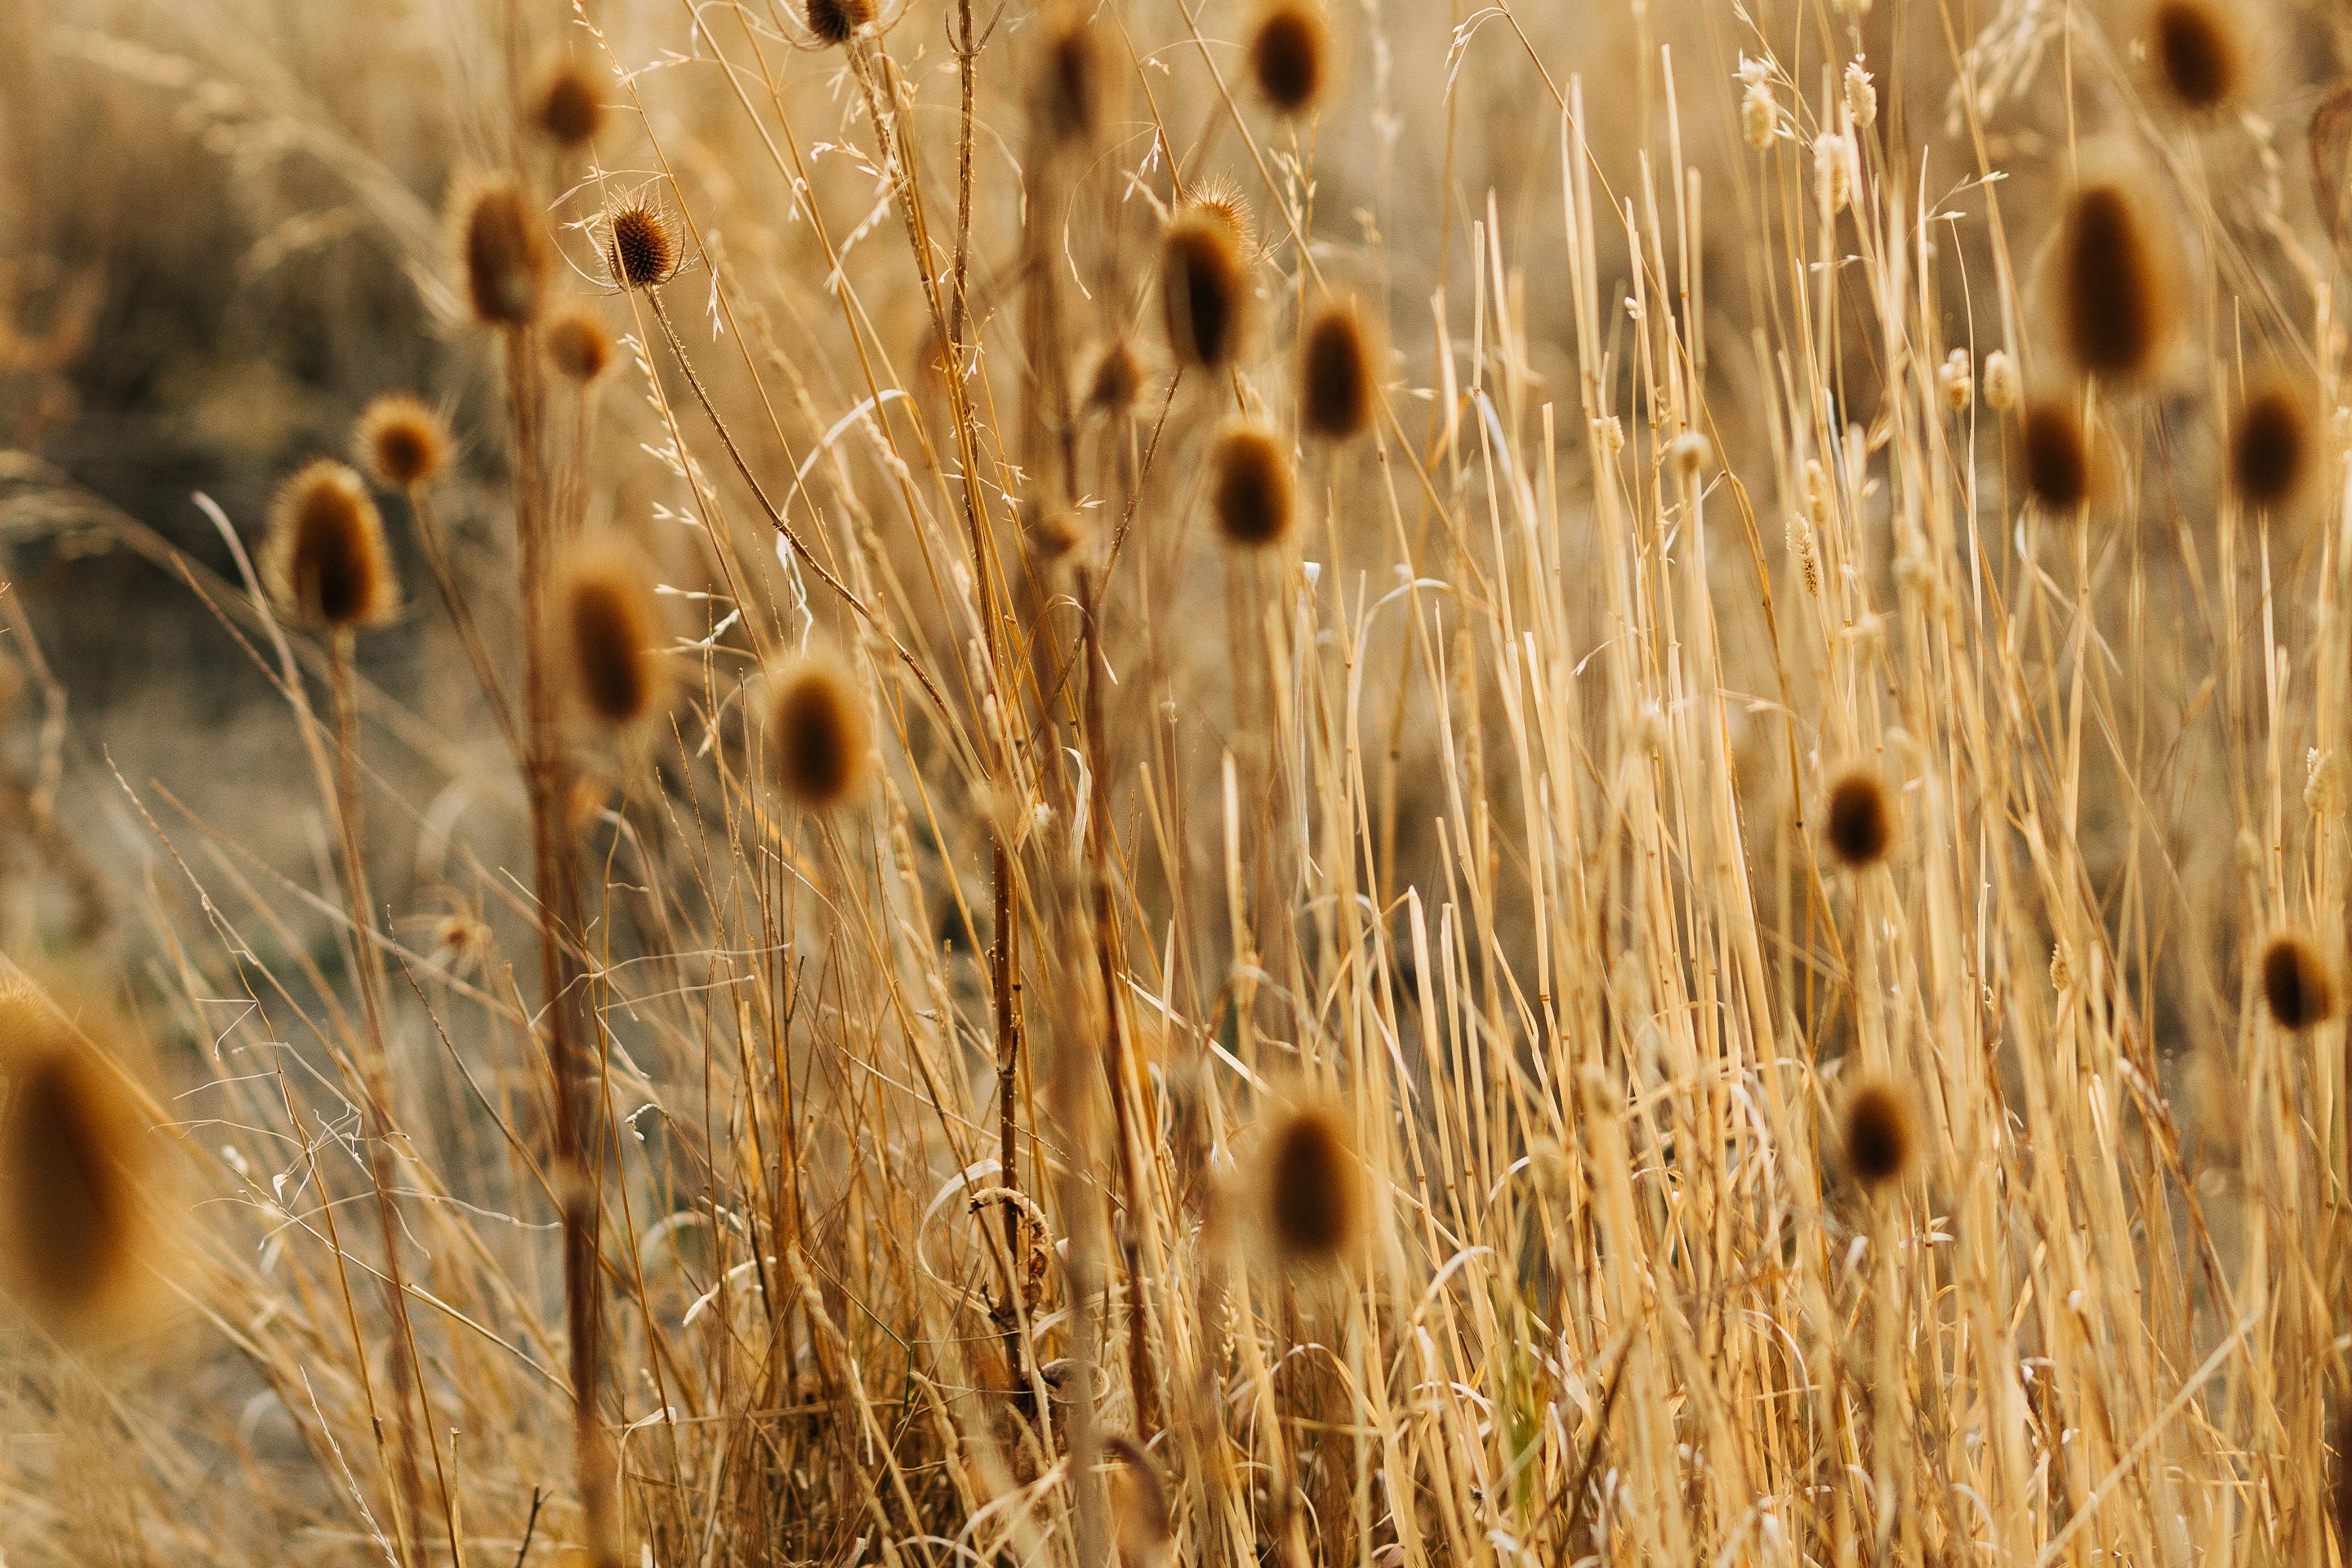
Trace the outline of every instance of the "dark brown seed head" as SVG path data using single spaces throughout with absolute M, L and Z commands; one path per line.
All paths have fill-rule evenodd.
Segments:
M 2031 497 L 2050 513 L 2071 516 L 2089 500 L 2092 492 L 2094 473 L 2091 448 L 2077 405 L 2071 398 L 2033 400 L 2027 405 L 2021 416 L 2019 440 L 2024 483 Z
M 2230 476 L 2232 488 L 2242 504 L 2257 509 L 2281 508 L 2295 499 L 2309 471 L 2314 443 L 2311 409 L 2305 400 L 2284 384 L 2272 384 L 2253 390 L 2240 407 L 2231 433 Z
M 0 1274 L 8 1294 L 55 1333 L 73 1337 L 118 1307 L 134 1285 L 146 1233 L 139 1199 L 143 1149 L 132 1104 L 111 1072 L 37 994 L 21 986 L 0 999 Z
M 460 213 L 460 247 L 471 308 L 478 321 L 488 326 L 511 328 L 529 325 L 539 310 L 551 263 L 550 247 L 538 219 L 514 184 L 499 181 L 481 185 L 465 201 Z
M 1301 343 L 1298 391 L 1301 424 L 1310 435 L 1341 442 L 1361 434 L 1370 426 L 1373 410 L 1372 365 L 1362 326 L 1352 306 L 1335 304 L 1323 309 L 1308 325 Z
M 1321 1109 L 1307 1109 L 1286 1114 L 1272 1130 L 1266 1152 L 1263 1184 L 1269 1233 L 1282 1257 L 1297 1264 L 1335 1261 L 1351 1247 L 1360 1227 L 1362 1201 L 1352 1152 L 1339 1118 Z
M 862 28 L 873 21 L 875 15 L 874 0 L 806 0 L 804 13 L 807 27 L 820 43 L 832 47 L 845 44 Z
M 683 250 L 677 226 L 658 207 L 641 200 L 619 208 L 609 216 L 605 258 L 613 282 L 623 289 L 643 289 L 665 284 L 677 275 L 683 262 Z
M 1248 279 L 1230 228 L 1213 217 L 1191 213 L 1171 223 L 1163 243 L 1160 279 L 1170 350 L 1181 364 L 1212 370 L 1226 368 L 1239 354 L 1247 307 Z
M 1284 115 L 1297 115 L 1311 109 L 1324 88 L 1329 44 L 1327 26 L 1318 12 L 1304 0 L 1275 0 L 1261 16 L 1250 45 L 1249 64 L 1259 91 L 1270 106 Z
M 387 619 L 395 605 L 396 582 L 380 515 L 362 477 L 346 464 L 318 458 L 283 481 L 273 502 L 262 562 L 265 578 L 283 615 L 300 623 L 336 630 L 353 629 Z
M 2155 370 L 2175 331 L 2177 305 L 2171 285 L 2171 262 L 2163 228 L 2120 180 L 2086 183 L 2071 195 L 2063 216 L 2057 261 L 2061 337 L 2066 354 L 2080 374 L 2125 381 L 2141 379 Z
M 1083 11 L 1072 10 L 1052 24 L 1046 32 L 1037 69 L 1036 109 L 1041 127 L 1052 141 L 1080 145 L 1092 142 L 1099 132 L 1108 71 L 1102 46 Z
M 2271 937 L 2261 957 L 2261 973 L 2263 995 L 2273 1020 L 2284 1030 L 2299 1031 L 2326 1023 L 2336 1010 L 2336 984 L 2328 964 L 2315 942 L 2298 933 L 2287 932 Z
M 1087 400 L 1089 406 L 1104 416 L 1116 418 L 1130 413 L 1141 392 L 1145 373 L 1140 360 L 1132 347 L 1124 342 L 1114 342 L 1105 349 L 1097 363 L 1090 381 Z
M 2236 7 L 2202 0 L 2158 0 L 2149 16 L 2149 54 L 2163 89 L 2181 109 L 2208 113 L 2227 107 L 2241 95 L 2247 77 L 2248 41 Z
M 804 811 L 828 810 L 850 799 L 864 784 L 871 743 L 866 710 L 847 670 L 825 655 L 805 655 L 793 658 L 772 675 L 771 695 L 772 736 L 779 785 L 787 799 Z
M 445 424 L 433 409 L 408 394 L 389 394 L 374 399 L 363 412 L 354 432 L 354 454 L 358 461 L 386 489 L 406 491 L 436 478 L 446 464 L 449 440 Z
M 1279 544 L 1291 529 L 1296 506 L 1288 452 L 1271 433 L 1253 426 L 1236 425 L 1221 436 L 1212 456 L 1212 510 L 1218 531 L 1227 543 L 1238 548 L 1254 549 Z
M 599 82 L 593 75 L 575 65 L 564 64 L 551 70 L 541 82 L 532 108 L 533 127 L 558 146 L 567 150 L 578 150 L 593 141 L 602 126 L 606 110 Z
M 1892 838 L 1892 808 L 1883 779 L 1873 770 L 1864 765 L 1846 771 L 1831 784 L 1825 816 L 1825 837 L 1837 859 L 1851 869 L 1862 869 L 1876 864 L 1885 857 Z
M 1909 1101 L 1895 1086 L 1880 1079 L 1859 1083 L 1847 1099 L 1843 1116 L 1842 1142 L 1846 1169 L 1864 1186 L 1874 1188 L 1901 1179 L 1913 1161 L 1916 1140 Z
M 619 730 L 633 726 L 656 711 L 665 684 L 661 620 L 647 564 L 635 550 L 616 542 L 599 542 L 583 547 L 567 568 L 561 596 L 571 673 L 581 708 L 604 724 Z
M 612 364 L 615 350 L 610 332 L 598 316 L 584 308 L 575 308 L 557 315 L 546 326 L 543 336 L 549 361 L 564 378 L 583 387 L 599 379 Z

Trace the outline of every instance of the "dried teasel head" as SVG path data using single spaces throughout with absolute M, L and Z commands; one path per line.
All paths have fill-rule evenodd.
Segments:
M 1184 215 L 1204 216 L 1215 220 L 1227 230 L 1238 255 L 1245 258 L 1256 253 L 1256 227 L 1254 213 L 1238 183 L 1230 174 L 1221 174 L 1195 184 L 1181 209 Z
M 1188 212 L 1170 225 L 1162 244 L 1160 279 L 1168 339 L 1172 354 L 1181 364 L 1218 371 L 1231 364 L 1240 354 L 1249 301 L 1249 279 L 1231 228 L 1214 216 Z
M 1102 44 L 1083 9 L 1074 7 L 1058 16 L 1046 28 L 1035 68 L 1034 110 L 1039 126 L 1050 140 L 1063 144 L 1082 145 L 1093 142 L 1100 132 L 1110 71 Z
M 637 199 L 617 208 L 607 216 L 604 252 L 608 272 L 614 284 L 624 290 L 646 289 L 665 284 L 677 275 L 684 262 L 683 239 L 677 224 L 655 203 Z
M 583 306 L 563 310 L 550 320 L 541 332 L 545 352 L 551 363 L 564 379 L 583 388 L 600 380 L 614 362 L 615 347 L 610 331 L 599 316 Z
M 2145 380 L 2158 370 L 2179 332 L 2180 304 L 2176 281 L 2175 237 L 2129 181 L 2116 174 L 2086 179 L 2067 196 L 2058 237 L 2054 287 L 2061 345 L 2074 368 L 2084 375 L 2126 383 Z
M 1873 1079 L 1858 1084 L 1847 1096 L 1841 1118 L 1841 1142 L 1844 1168 L 1865 1187 L 1875 1189 L 1902 1179 L 1916 1157 L 1917 1137 L 1911 1105 L 1901 1090 L 1885 1079 Z
M 380 514 L 361 476 L 347 465 L 333 459 L 317 459 L 282 482 L 273 501 L 261 563 L 265 581 L 283 614 L 297 622 L 334 630 L 350 630 L 383 622 L 392 615 L 397 596 L 396 578 Z
M 518 186 L 502 179 L 466 187 L 455 206 L 455 226 L 469 303 L 476 320 L 487 326 L 512 329 L 530 325 L 541 308 L 551 263 L 551 249 L 537 214 L 530 208 Z
M 1883 778 L 1871 767 L 1857 765 L 1843 772 L 1831 783 L 1824 813 L 1824 836 L 1835 858 L 1849 869 L 1860 870 L 1877 864 L 1885 858 L 1893 838 L 1893 805 Z
M 2281 932 L 2269 939 L 2259 960 L 2263 995 L 2273 1021 L 2284 1029 L 2295 1033 L 2327 1022 L 2336 1011 L 2336 986 L 2331 967 L 2315 942 L 2299 932 Z
M 869 720 L 861 696 L 847 669 L 829 655 L 814 653 L 794 657 L 770 672 L 768 700 L 770 739 L 778 784 L 787 800 L 803 811 L 828 811 L 852 799 L 863 786 L 868 771 L 871 744 Z
M 1211 458 L 1211 508 L 1217 530 L 1227 544 L 1243 549 L 1260 549 L 1279 544 L 1291 531 L 1296 509 L 1295 489 L 1288 452 L 1273 433 L 1254 425 L 1234 425 L 1219 437 Z
M 1365 1200 L 1351 1143 L 1340 1117 L 1328 1108 L 1312 1105 L 1283 1113 L 1268 1131 L 1258 1177 L 1266 1233 L 1279 1257 L 1294 1265 L 1328 1264 L 1341 1258 L 1354 1247 L 1363 1226 Z
M 847 44 L 861 29 L 873 23 L 876 14 L 874 0 L 805 0 L 803 18 L 810 32 L 821 44 L 831 47 Z
M 573 152 L 591 143 L 603 126 L 607 108 L 596 75 L 569 61 L 552 68 L 541 79 L 532 100 L 530 117 L 532 127 L 553 144 Z
M 2093 498 L 2095 478 L 2095 457 L 2077 402 L 2070 397 L 2036 398 L 2025 404 L 2019 422 L 2018 445 L 2024 486 L 2033 500 L 2053 515 L 2066 516 L 2075 513 Z
M 2290 505 L 2301 493 L 2312 469 L 2318 442 L 2314 411 L 2308 399 L 2286 382 L 2278 379 L 2252 389 L 2235 413 L 2229 435 L 2229 479 L 2232 492 L 2241 504 L 2253 510 L 2277 510 Z
M 667 685 L 662 620 L 654 593 L 651 567 L 639 552 L 618 539 L 604 539 L 583 544 L 566 565 L 557 598 L 572 686 L 580 708 L 604 725 L 619 731 L 637 726 L 658 711 Z
M 432 481 L 446 466 L 450 441 L 446 424 L 435 410 L 412 395 L 397 393 L 382 395 L 368 404 L 354 429 L 353 452 L 358 462 L 385 489 L 406 491 Z
M 1125 342 L 1114 342 L 1103 349 L 1088 379 L 1087 405 L 1105 417 L 1119 418 L 1131 412 L 1141 394 L 1145 377 L 1144 365 L 1134 349 Z
M 2211 113 L 2230 108 L 2243 98 L 2251 79 L 2253 47 L 2244 6 L 2207 0 L 2157 0 L 2147 12 L 2148 56 L 2156 79 L 2164 93 L 2178 108 L 2196 113 Z
M 1319 12 L 1307 0 L 1272 0 L 1261 13 L 1250 40 L 1248 60 L 1253 79 L 1268 105 L 1285 116 L 1297 116 L 1312 109 L 1323 91 L 1328 76 L 1330 47 L 1328 27 Z
M 1301 340 L 1297 376 L 1300 423 L 1308 434 L 1328 440 L 1344 441 L 1364 433 L 1372 424 L 1375 403 L 1373 353 L 1355 307 L 1337 302 L 1323 307 L 1308 323 Z
M 118 1317 L 135 1294 L 152 1237 L 142 1198 L 146 1162 L 141 1116 L 113 1066 L 36 990 L 17 983 L 0 992 L 0 1289 L 58 1336 L 79 1337 Z

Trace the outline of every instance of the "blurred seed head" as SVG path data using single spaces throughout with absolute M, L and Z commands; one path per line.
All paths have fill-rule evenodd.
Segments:
M 1875 1189 L 1903 1178 L 1916 1156 L 1917 1137 L 1909 1100 L 1896 1087 L 1882 1079 L 1860 1082 L 1847 1097 L 1842 1118 L 1841 1140 L 1845 1168 L 1864 1186 Z
M 1131 346 L 1122 341 L 1107 345 L 1097 361 L 1088 385 L 1087 401 L 1089 407 L 1110 418 L 1123 417 L 1132 410 L 1144 386 L 1144 368 L 1139 357 Z
M 677 225 L 657 206 L 646 200 L 634 201 L 612 212 L 607 220 L 605 259 L 613 283 L 625 290 L 651 289 L 668 282 L 683 266 L 683 244 Z
M 449 446 L 448 430 L 437 413 L 416 397 L 403 392 L 378 396 L 366 407 L 356 426 L 353 443 L 355 458 L 384 489 L 406 491 L 433 480 L 446 466 Z
M 859 30 L 872 23 L 876 14 L 874 0 L 805 0 L 804 18 L 809 30 L 820 43 L 829 46 L 845 45 Z
M 604 725 L 616 730 L 635 727 L 657 711 L 666 687 L 661 616 L 653 593 L 651 567 L 638 552 L 620 540 L 606 539 L 584 544 L 567 565 L 559 595 L 572 683 L 581 708 Z
M 1288 453 L 1273 434 L 1254 425 L 1234 425 L 1221 436 L 1212 455 L 1212 510 L 1218 531 L 1228 544 L 1244 550 L 1280 544 L 1291 530 L 1295 510 L 1295 493 Z
M 2316 440 L 2313 411 L 2307 400 L 2284 382 L 2273 382 L 2252 390 L 2237 411 L 2230 434 L 2229 475 L 2232 490 L 2242 505 L 2258 510 L 2282 509 L 2296 499 L 2310 473 Z
M 550 70 L 540 83 L 532 103 L 531 119 L 534 129 L 557 146 L 574 152 L 592 142 L 602 127 L 607 110 L 597 77 L 575 64 L 564 63 Z
M 1249 66 L 1259 92 L 1272 109 L 1289 117 L 1311 110 L 1323 90 L 1328 68 L 1329 41 L 1328 28 L 1319 12 L 1305 0 L 1273 0 L 1261 13 L 1249 45 Z
M 1983 371 L 1985 402 L 1997 412 L 2005 412 L 2018 404 L 2021 390 L 2020 376 L 2013 360 L 2004 350 L 1994 350 L 1985 357 Z
M 1893 840 L 1892 803 L 1882 777 L 1868 766 L 1855 766 L 1840 774 L 1830 786 L 1825 814 L 1825 837 L 1837 860 L 1851 869 L 1863 869 L 1879 863 L 1885 856 Z
M 771 673 L 769 699 L 771 739 L 780 790 L 792 804 L 805 811 L 828 811 L 850 800 L 864 785 L 872 745 L 865 704 L 847 669 L 826 654 L 795 656 Z
M 1081 145 L 1093 142 L 1100 132 L 1110 70 L 1100 41 L 1082 8 L 1064 11 L 1046 29 L 1036 69 L 1035 110 L 1042 130 L 1056 143 Z
M 282 482 L 273 501 L 261 562 L 265 582 L 285 616 L 303 624 L 336 630 L 354 629 L 387 620 L 395 605 L 396 581 L 380 515 L 362 477 L 346 464 L 323 458 L 309 464 Z
M 2300 1031 L 2325 1024 L 2336 1011 L 2336 986 L 2329 964 L 2314 941 L 2298 932 L 2282 932 L 2270 938 L 2261 956 L 2261 984 L 2269 1013 L 2279 1026 L 2289 1031 Z
M 545 351 L 551 364 L 563 378 L 583 388 L 600 379 L 612 365 L 615 352 L 613 337 L 600 317 L 586 308 L 575 307 L 559 313 L 548 322 L 542 333 Z
M 1361 1229 L 1364 1204 L 1351 1145 L 1339 1117 L 1328 1109 L 1310 1107 L 1286 1112 L 1269 1132 L 1260 1180 L 1267 1232 L 1281 1258 L 1293 1264 L 1324 1264 L 1340 1259 L 1355 1243 Z
M 1211 216 L 1191 212 L 1171 225 L 1163 240 L 1160 276 L 1166 327 L 1171 353 L 1181 364 L 1219 371 L 1231 364 L 1240 353 L 1248 305 L 1249 281 L 1230 226 Z
M 537 214 L 531 211 L 516 185 L 501 179 L 475 185 L 462 196 L 457 210 L 458 241 L 469 303 L 477 321 L 488 327 L 515 328 L 530 325 L 539 310 L 551 262 L 551 250 Z
M 2148 53 L 2158 84 L 2179 108 L 2205 114 L 2229 108 L 2242 98 L 2248 82 L 2252 48 L 2242 5 L 2220 5 L 2213 0 L 2157 0 L 2148 16 Z
M 1331 441 L 1345 441 L 1366 432 L 1372 423 L 1375 396 L 1371 352 L 1356 309 L 1350 304 L 1334 302 L 1322 308 L 1307 325 L 1299 351 L 1298 388 L 1300 423 L 1309 434 Z
M 2057 308 L 2062 345 L 2074 368 L 2084 375 L 2129 382 L 2145 379 L 2156 370 L 2177 332 L 2180 307 L 2175 285 L 2171 237 L 2133 187 L 2118 176 L 2088 180 L 2069 195 L 2062 219 L 2056 259 Z
M 2076 402 L 2070 397 L 2038 399 L 2026 405 L 2020 425 L 2020 451 L 2025 488 L 2033 500 L 2053 515 L 2072 515 L 2091 499 L 2095 477 L 2093 454 Z

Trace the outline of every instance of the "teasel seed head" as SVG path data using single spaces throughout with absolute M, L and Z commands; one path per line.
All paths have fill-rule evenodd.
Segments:
M 1877 864 L 1885 858 L 1893 838 L 1893 805 L 1882 776 L 1867 766 L 1854 766 L 1839 774 L 1830 785 L 1825 813 L 1825 837 L 1833 854 L 1848 868 L 1859 870 Z
M 1221 174 L 1196 184 L 1184 204 L 1183 212 L 1207 216 L 1222 224 L 1230 234 L 1237 253 L 1245 258 L 1255 253 L 1256 233 L 1254 211 L 1237 182 L 1230 174 Z
M 1323 308 L 1308 324 L 1299 350 L 1298 391 L 1301 424 L 1309 434 L 1332 441 L 1344 441 L 1366 432 L 1372 423 L 1375 396 L 1372 359 L 1363 326 L 1353 305 L 1335 302 Z
M 2237 411 L 2230 434 L 2230 479 L 2232 490 L 2242 504 L 2259 510 L 2284 508 L 2296 499 L 2311 471 L 2316 444 L 2313 413 L 2309 401 L 2282 380 L 2260 385 L 2250 392 Z
M 1239 356 L 1249 302 L 1249 279 L 1230 227 L 1214 217 L 1196 213 L 1184 215 L 1171 225 L 1163 241 L 1160 277 L 1168 337 L 1172 353 L 1181 364 L 1214 371 L 1225 368 Z
M 1902 1179 L 1916 1158 L 1917 1139 L 1911 1105 L 1903 1092 L 1887 1080 L 1873 1079 L 1858 1084 L 1847 1097 L 1842 1117 L 1841 1140 L 1845 1169 L 1864 1186 L 1874 1190 Z
M 0 1278 L 9 1296 L 56 1335 L 79 1338 L 118 1313 L 139 1284 L 141 1258 L 151 1237 L 141 1200 L 145 1158 L 139 1116 L 114 1073 L 36 991 L 18 984 L 0 995 Z
M 2030 496 L 2053 515 L 2072 516 L 2090 500 L 2094 488 L 2095 462 L 2076 402 L 2072 397 L 2035 399 L 2026 405 L 2020 422 L 2019 443 L 2024 484 Z
M 552 68 L 541 80 L 532 105 L 531 119 L 534 128 L 555 145 L 573 152 L 591 143 L 602 127 L 607 110 L 595 76 L 578 66 L 567 63 Z
M 530 210 L 517 185 L 503 180 L 476 185 L 463 199 L 458 209 L 459 246 L 471 310 L 478 321 L 489 327 L 516 328 L 529 325 L 538 314 L 551 262 L 551 250 L 537 214 Z
M 1293 1264 L 1323 1264 L 1339 1260 L 1355 1244 L 1362 1225 L 1363 1196 L 1350 1142 L 1338 1115 L 1319 1106 L 1289 1110 L 1276 1122 L 1268 1136 L 1261 1178 L 1268 1234 L 1282 1259 Z
M 2279 1026 L 2294 1033 L 2328 1022 L 2336 1011 L 2336 983 L 2328 963 L 2315 942 L 2298 932 L 2281 932 L 2268 940 L 2261 958 L 2262 990 L 2270 1014 Z
M 662 619 L 653 591 L 651 567 L 638 552 L 620 540 L 607 539 L 583 544 L 566 566 L 558 600 L 573 689 L 582 710 L 614 731 L 633 728 L 658 711 L 666 685 Z
M 684 261 L 682 239 L 677 226 L 659 207 L 648 201 L 638 199 L 616 209 L 608 216 L 605 258 L 612 282 L 625 290 L 646 289 L 665 284 L 677 275 Z
M 769 700 L 772 738 L 779 785 L 786 799 L 803 811 L 826 811 L 842 805 L 856 795 L 866 780 L 871 746 L 869 723 L 864 702 L 847 669 L 827 654 L 796 656 L 771 673 Z
M 873 22 L 876 13 L 874 0 L 805 0 L 804 19 L 811 33 L 822 45 L 838 46 L 847 44 L 859 30 Z
M 561 311 L 548 322 L 543 331 L 544 349 L 551 364 L 563 378 L 583 388 L 600 379 L 613 363 L 616 351 L 610 331 L 598 315 L 583 306 Z
M 1053 22 L 1045 33 L 1037 67 L 1036 110 L 1042 128 L 1054 142 L 1079 146 L 1093 142 L 1100 132 L 1109 72 L 1102 45 L 1083 10 L 1072 7 Z
M 1271 107 L 1285 116 L 1297 116 L 1311 110 L 1323 90 L 1327 77 L 1329 43 L 1328 27 L 1319 13 L 1306 0 L 1273 0 L 1261 14 L 1249 46 L 1249 66 L 1259 92 Z
M 2148 16 L 2148 54 L 2164 93 L 2179 108 L 2197 113 L 2210 113 L 2229 108 L 2242 96 L 2249 75 L 2251 46 L 2240 5 L 2218 4 L 2213 0 L 2157 0 Z
M 1294 484 L 1288 452 L 1272 433 L 1253 425 L 1234 425 L 1220 436 L 1212 456 L 1212 510 L 1218 531 L 1228 544 L 1244 550 L 1278 545 L 1291 531 L 1296 507 Z
M 355 629 L 388 619 L 395 605 L 396 580 L 380 514 L 361 476 L 343 462 L 321 458 L 306 465 L 281 483 L 273 502 L 262 558 L 264 579 L 284 615 L 299 623 L 333 630 Z
M 449 445 L 448 430 L 437 413 L 416 397 L 404 393 L 383 395 L 370 403 L 355 426 L 353 444 L 355 459 L 385 489 L 406 492 L 433 480 L 446 466 Z
M 2071 193 L 2064 209 L 2056 259 L 2060 341 L 2070 361 L 2082 374 L 2132 383 L 2155 372 L 2177 332 L 2179 308 L 2168 232 L 2133 188 L 2119 177 L 2089 180 Z
M 1131 412 L 1141 393 L 1145 375 L 1142 361 L 1132 347 L 1122 341 L 1107 345 L 1097 361 L 1088 385 L 1087 403 L 1092 409 L 1109 418 L 1122 417 Z

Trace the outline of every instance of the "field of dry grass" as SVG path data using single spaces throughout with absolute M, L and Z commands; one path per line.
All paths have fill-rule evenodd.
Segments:
M 1268 1568 L 2336 1566 L 2352 1556 L 2352 1068 L 2342 1022 L 2352 860 L 2351 15 L 2327 0 L 14 0 L 0 23 L 0 1563 Z

